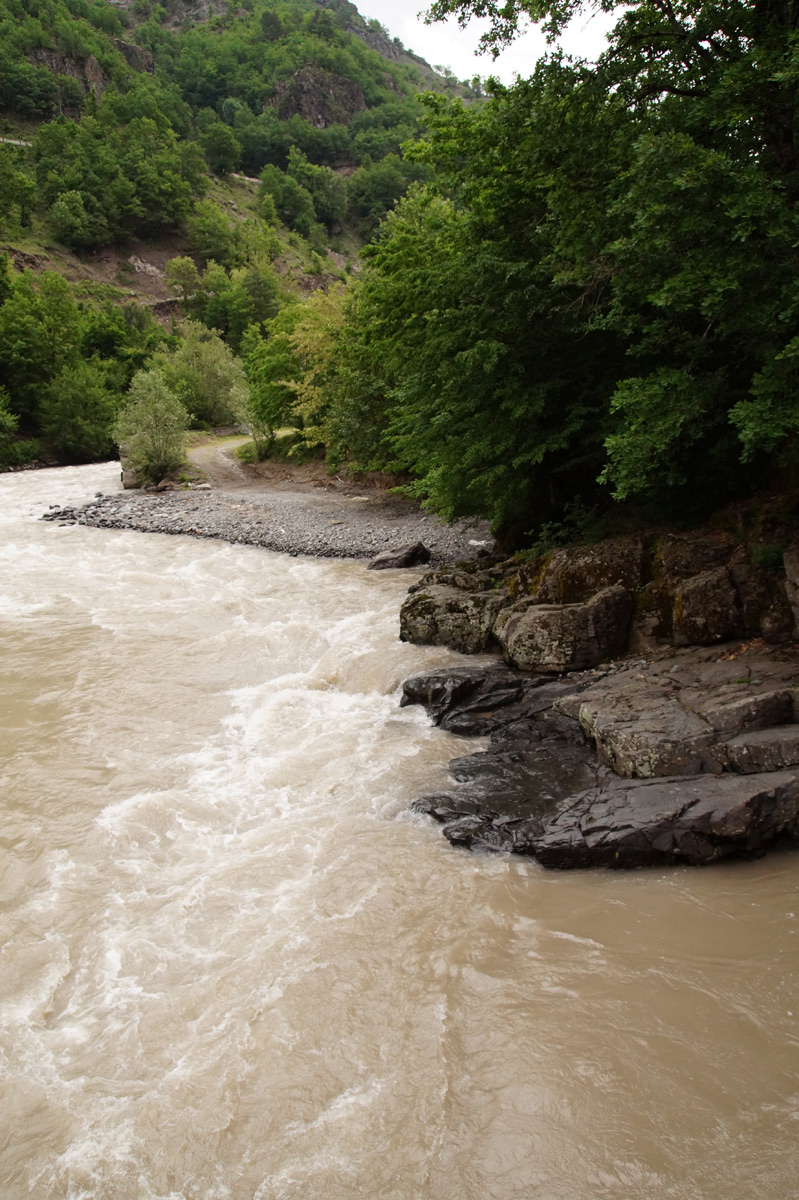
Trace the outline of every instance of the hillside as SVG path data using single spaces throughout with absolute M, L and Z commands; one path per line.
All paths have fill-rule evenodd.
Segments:
M 468 88 L 438 74 L 345 0 L 249 0 L 244 4 L 87 0 L 0 0 L 0 256 L 0 434 L 0 466 L 38 457 L 78 462 L 113 451 L 112 425 L 137 370 L 179 351 L 182 318 L 191 318 L 210 330 L 216 355 L 240 354 L 247 330 L 251 349 L 283 311 L 359 271 L 359 252 L 411 183 L 427 176 L 426 168 L 405 158 L 401 146 L 421 133 L 420 89 L 467 96 Z M 206 403 L 193 394 L 188 402 L 194 423 L 242 415 L 234 404 Z M 50 353 L 53 322 L 62 329 L 59 351 Z

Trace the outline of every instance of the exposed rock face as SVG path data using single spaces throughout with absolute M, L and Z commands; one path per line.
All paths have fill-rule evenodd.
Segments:
M 94 55 L 89 55 L 85 60 L 44 48 L 37 48 L 29 53 L 29 61 L 36 66 L 44 67 L 55 75 L 59 74 L 69 76 L 76 80 L 84 96 L 93 90 L 99 99 L 108 83 L 108 79 Z
M 153 74 L 155 70 L 155 62 L 151 53 L 135 44 L 122 39 L 112 38 L 112 44 L 121 53 L 134 71 Z
M 277 82 L 271 103 L 277 110 L 279 117 L 284 121 L 297 114 L 318 128 L 326 128 L 333 124 L 346 124 L 356 113 L 365 111 L 366 103 L 362 91 L 354 81 L 320 68 L 301 68 L 290 79 Z
M 717 658 L 712 650 L 685 650 L 656 662 L 639 661 L 559 679 L 525 675 L 502 666 L 444 669 L 406 681 L 402 703 L 423 703 L 436 724 L 455 733 L 490 735 L 490 749 L 451 762 L 454 789 L 418 800 L 413 807 L 443 823 L 445 836 L 456 846 L 532 855 L 548 867 L 623 866 L 665 863 L 707 863 L 728 855 L 755 855 L 774 842 L 799 839 L 799 771 L 790 769 L 799 763 L 799 665 L 793 657 L 779 662 L 767 656 Z
M 430 563 L 431 554 L 428 548 L 420 541 L 391 550 L 383 551 L 368 563 L 368 569 L 375 570 L 412 567 L 417 565 Z
M 794 620 L 794 636 L 799 637 L 799 542 L 790 547 L 784 554 L 784 562 L 786 574 L 786 591 L 788 600 Z
M 398 61 L 403 55 L 403 49 L 398 43 L 386 37 L 378 31 L 349 26 L 348 31 L 366 43 L 369 48 L 375 51 L 384 58 L 391 61 Z
M 688 579 L 675 589 L 674 606 L 673 639 L 675 645 L 699 644 L 705 645 L 743 635 L 743 622 L 735 588 L 729 572 L 723 565 L 700 573 Z
M 509 662 L 523 669 L 558 673 L 592 667 L 623 652 L 626 645 L 628 628 L 633 606 L 632 595 L 619 584 L 602 589 L 584 603 L 561 604 L 521 604 L 501 612 L 495 623 L 493 632 Z
M 665 779 L 654 783 L 615 780 L 602 789 L 588 790 L 563 809 L 541 834 L 532 838 L 528 848 L 544 866 L 573 868 L 582 866 L 637 867 L 657 862 L 698 865 L 733 855 L 753 856 L 783 836 L 799 836 L 799 777 L 789 772 L 773 772 L 762 775 L 731 778 L 701 777 L 690 781 Z
M 593 546 L 560 550 L 522 564 L 509 560 L 487 571 L 468 567 L 427 576 L 416 585 L 401 614 L 404 640 L 450 645 L 459 650 L 471 641 L 478 650 L 501 647 L 509 660 L 532 670 L 577 670 L 611 655 L 652 650 L 659 645 L 711 645 L 730 638 L 759 636 L 777 643 L 799 630 L 799 546 L 785 553 L 785 572 L 766 570 L 756 562 L 749 548 L 723 535 L 692 536 L 669 534 L 648 542 L 638 537 L 610 539 Z M 548 659 L 544 643 L 559 642 L 565 647 L 568 636 L 557 631 L 577 625 L 575 605 L 597 605 L 594 618 L 607 642 L 593 653 L 554 654 Z M 448 642 L 449 614 L 457 609 L 463 616 L 472 611 L 480 627 L 470 639 L 459 622 L 453 630 L 454 641 Z M 612 637 L 605 624 L 610 593 L 616 596 L 617 627 Z M 473 596 L 489 589 L 495 597 L 488 609 Z M 550 606 L 564 606 L 559 617 Z M 621 603 L 622 591 L 632 599 Z
M 419 644 L 445 645 L 466 654 L 483 652 L 492 643 L 494 622 L 507 601 L 504 596 L 490 592 L 467 592 L 451 586 L 433 585 L 409 597 L 402 606 L 400 621 L 400 640 Z

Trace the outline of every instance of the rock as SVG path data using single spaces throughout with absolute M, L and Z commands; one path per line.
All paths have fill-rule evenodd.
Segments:
M 566 550 L 555 551 L 548 560 L 534 594 L 537 602 L 545 604 L 568 604 L 588 601 L 601 590 L 619 584 L 632 592 L 640 584 L 645 564 L 645 548 L 641 538 L 618 538 L 605 540 L 594 545 Z
M 799 776 L 790 772 L 771 772 L 757 776 L 701 776 L 695 779 L 665 779 L 654 782 L 614 780 L 602 789 L 590 789 L 573 799 L 539 835 L 532 832 L 523 849 L 520 841 L 516 852 L 532 853 L 546 867 L 567 868 L 595 866 L 632 867 L 662 864 L 704 864 L 732 855 L 749 857 L 761 853 L 770 842 L 799 837 Z
M 434 585 L 410 595 L 402 605 L 400 613 L 400 640 L 417 644 L 444 645 L 465 654 L 484 652 L 492 646 L 494 621 L 501 610 L 508 602 L 506 594 L 497 592 L 468 593 L 453 587 Z
M 794 622 L 793 636 L 799 638 L 799 543 L 795 543 L 784 552 L 784 566 L 786 574 L 785 588 L 788 602 L 792 611 Z
M 122 485 L 125 490 L 140 489 L 143 485 L 140 477 L 135 469 L 123 462 L 121 469 L 121 479 Z
M 741 734 L 718 747 L 717 752 L 719 759 L 726 769 L 745 774 L 778 771 L 799 764 L 799 724 L 774 728 L 767 728 Z
M 393 550 L 383 551 L 370 561 L 367 569 L 376 570 L 410 567 L 428 563 L 431 557 L 429 549 L 421 542 L 405 545 Z
M 445 668 L 412 677 L 404 682 L 400 705 L 423 704 L 434 724 L 453 732 L 474 736 L 489 732 L 499 724 L 494 718 L 495 710 L 519 703 L 531 685 L 517 673 L 500 666 L 486 670 L 483 666 L 465 666 L 461 668 Z
M 673 640 L 675 645 L 706 645 L 743 635 L 744 630 L 742 617 L 737 601 L 737 594 L 728 570 L 724 567 L 718 567 L 701 573 L 688 579 L 674 592 Z
M 654 578 L 677 582 L 727 564 L 733 551 L 733 542 L 725 535 L 693 535 L 667 534 L 656 540 L 654 555 Z
M 579 720 L 585 735 L 594 740 L 600 760 L 623 778 L 639 778 L 700 773 L 720 769 L 710 750 L 717 740 L 711 727 L 700 716 L 684 710 L 676 699 L 666 696 L 654 696 L 644 689 L 632 690 L 595 701 L 581 697 Z
M 799 690 L 794 656 L 772 657 L 748 651 L 745 661 L 697 647 L 651 662 L 641 660 L 554 680 L 548 676 L 528 676 L 500 665 L 447 668 L 414 677 L 406 685 L 402 703 L 424 703 L 436 723 L 452 732 L 490 735 L 489 749 L 451 761 L 452 789 L 420 799 L 413 807 L 442 823 L 444 835 L 459 848 L 508 851 L 538 857 L 546 866 L 637 866 L 655 862 L 706 863 L 724 855 L 760 853 L 769 842 L 799 835 L 799 771 L 799 726 Z
M 789 723 L 794 719 L 795 691 L 791 688 L 774 690 L 755 691 L 743 696 L 731 696 L 723 692 L 708 696 L 699 694 L 695 698 L 689 690 L 684 694 L 684 702 L 692 705 L 693 710 L 707 722 L 717 734 L 726 738 L 733 737 L 745 731 L 754 731 Z
M 599 591 L 588 602 L 563 605 L 532 604 L 526 601 L 510 609 L 497 621 L 494 632 L 508 661 L 525 670 L 556 672 L 580 670 L 595 666 L 621 653 L 625 647 L 633 605 L 631 593 L 619 584 Z
M 294 114 L 304 118 L 317 128 L 327 128 L 334 124 L 345 124 L 357 113 L 365 111 L 367 106 L 363 93 L 357 83 L 346 77 L 318 67 L 302 67 L 290 79 L 278 81 L 275 85 L 274 96 L 270 102 L 276 109 L 281 120 L 289 120 Z

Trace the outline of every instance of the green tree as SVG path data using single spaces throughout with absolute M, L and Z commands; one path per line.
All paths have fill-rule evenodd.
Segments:
M 145 483 L 156 483 L 178 469 L 184 461 L 183 439 L 189 423 L 189 415 L 167 385 L 162 371 L 158 369 L 137 372 L 132 381 L 128 397 L 118 416 L 113 428 L 113 435 L 119 445 L 122 456 L 127 459 Z
M 197 423 L 215 426 L 239 423 L 242 419 L 247 403 L 247 384 L 242 365 L 216 331 L 209 329 L 197 322 L 188 320 L 181 327 L 182 339 L 176 348 L 159 356 L 156 360 L 168 388 Z
M 225 177 L 239 166 L 241 158 L 241 146 L 232 129 L 220 121 L 216 121 L 201 135 L 201 143 L 205 158 L 211 170 L 218 176 Z
M 69 462 L 90 462 L 113 456 L 114 451 L 113 424 L 117 412 L 119 398 L 109 386 L 108 373 L 96 359 L 67 363 L 46 388 L 41 402 L 40 421 L 43 436 L 51 449 L 61 458 Z
M 211 199 L 198 201 L 186 223 L 190 248 L 200 257 L 205 265 L 212 259 L 226 266 L 237 265 L 241 256 L 240 237 L 237 230 L 221 210 Z

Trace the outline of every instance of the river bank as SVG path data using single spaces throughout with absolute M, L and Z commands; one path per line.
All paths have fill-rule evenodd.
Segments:
M 668 535 L 649 548 L 640 538 L 557 552 L 535 562 L 495 562 L 487 526 L 446 525 L 383 489 L 289 474 L 279 481 L 240 474 L 231 491 L 209 486 L 101 495 L 82 507 L 54 506 L 43 516 L 50 522 L 191 536 L 318 558 L 373 558 L 383 551 L 422 541 L 436 569 L 415 580 L 400 613 L 400 639 L 474 654 L 501 651 L 507 665 L 488 657 L 406 680 L 402 704 L 423 704 L 434 723 L 454 734 L 489 737 L 489 749 L 451 760 L 453 785 L 421 797 L 412 807 L 440 822 L 447 840 L 459 848 L 529 855 L 547 867 L 635 867 L 658 864 L 706 864 L 727 856 L 750 857 L 799 838 L 799 647 L 792 636 L 794 556 L 788 551 L 782 573 L 766 570 L 747 548 L 728 538 Z
M 52 506 L 44 516 L 45 520 L 110 529 L 124 529 L 216 539 L 235 544 L 250 545 L 281 553 L 326 558 L 370 559 L 386 550 L 421 541 L 429 549 L 433 566 L 470 558 L 494 545 L 486 523 L 462 521 L 449 525 L 424 512 L 416 504 L 375 488 L 283 490 L 255 486 L 234 491 L 224 491 L 202 486 L 163 491 L 135 491 L 97 496 L 94 501 L 79 507 Z

